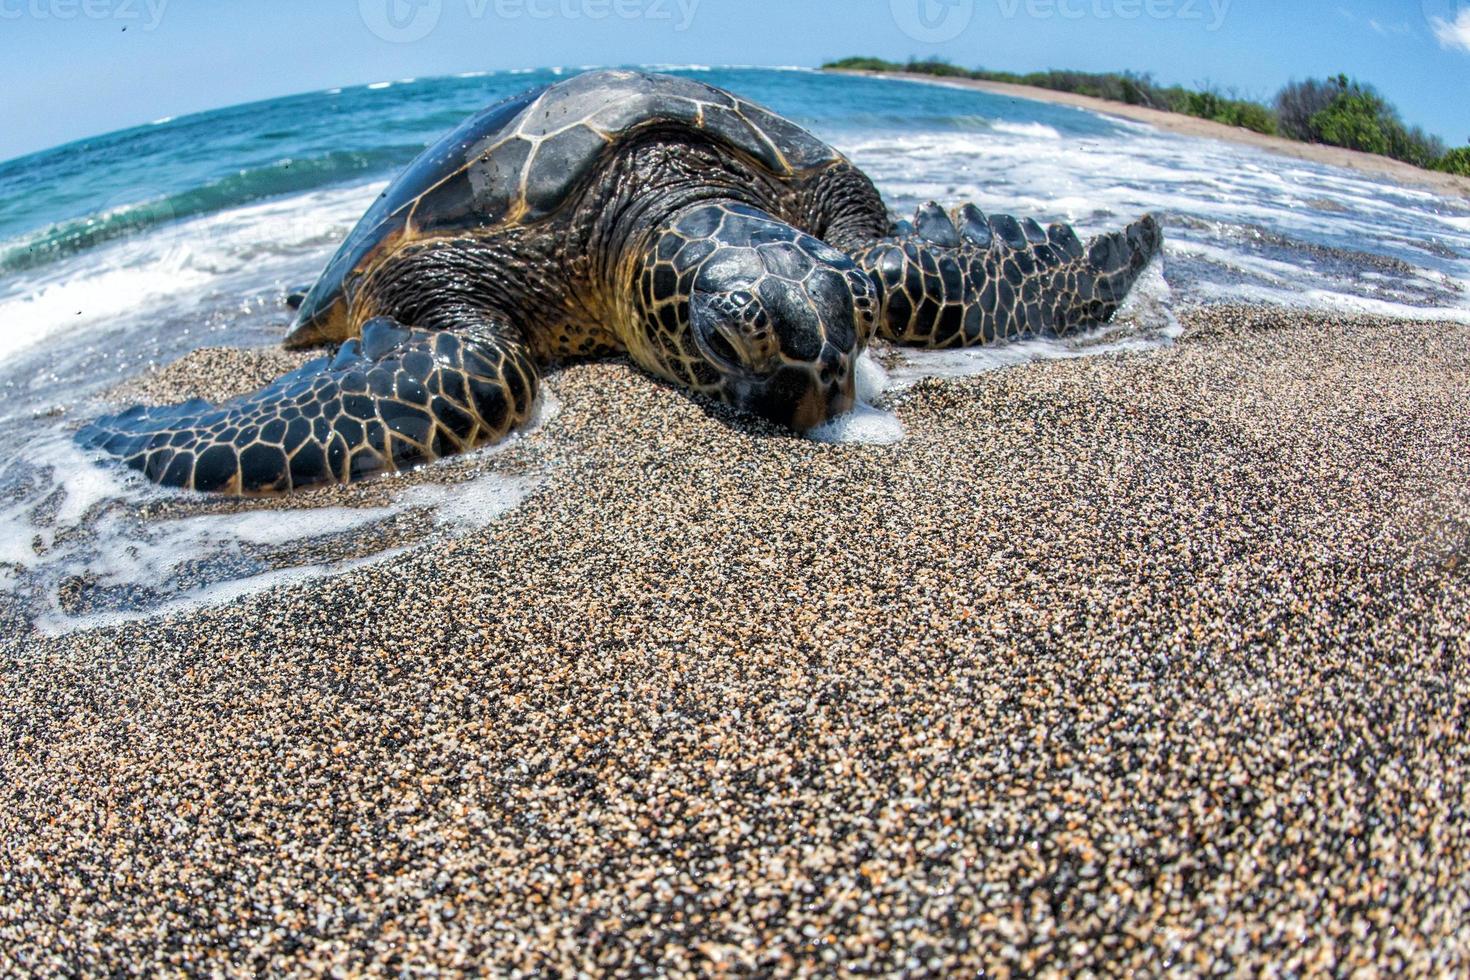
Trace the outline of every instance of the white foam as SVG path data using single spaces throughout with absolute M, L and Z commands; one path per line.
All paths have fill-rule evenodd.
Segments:
M 1270 305 L 1317 312 L 1356 314 L 1415 320 L 1435 320 L 1459 324 L 1470 324 L 1470 309 L 1458 307 L 1424 306 L 1388 301 L 1322 289 L 1303 289 L 1294 286 L 1274 288 L 1257 284 L 1226 284 L 1203 282 L 1196 286 L 1197 299 L 1210 302 Z
M 258 511 L 227 515 L 214 515 L 176 520 L 160 526 L 167 529 L 167 535 L 179 541 L 197 542 L 201 551 L 236 543 L 256 545 L 282 545 L 301 540 L 319 538 L 352 530 L 385 520 L 397 513 L 394 508 L 354 508 L 333 507 L 296 510 Z M 175 555 L 187 552 L 185 548 L 170 548 L 169 552 Z
M 872 355 L 871 351 L 865 351 L 856 362 L 854 375 L 856 396 L 859 402 L 876 403 L 891 384 L 888 374 Z
M 854 370 L 855 393 L 857 403 L 853 410 L 805 433 L 806 438 L 822 443 L 887 445 L 901 442 L 906 436 L 900 419 L 885 409 L 877 406 L 892 385 L 891 377 L 868 350 L 857 359 Z
M 228 603 L 274 588 L 322 579 L 382 562 L 441 539 L 432 535 L 417 543 L 338 562 L 314 562 L 260 570 L 260 553 L 277 552 L 271 561 L 279 561 L 281 548 L 307 555 L 309 547 L 333 537 L 379 527 L 411 511 L 430 511 L 441 536 L 481 528 L 517 507 L 537 485 L 533 480 L 499 475 L 492 471 L 454 485 L 421 484 L 405 487 L 385 506 L 362 508 L 335 507 L 253 511 L 141 523 L 129 516 L 111 512 L 97 523 L 92 541 L 59 548 L 40 559 L 32 555 L 15 564 L 33 568 L 42 563 L 49 596 L 48 609 L 36 618 L 37 629 L 54 634 L 164 616 Z M 57 589 L 62 580 L 85 573 L 93 587 L 155 589 L 170 598 L 144 609 L 128 609 L 71 616 L 62 611 Z M 222 568 L 207 584 L 180 590 L 186 568 L 202 561 Z M 231 566 L 246 572 L 229 574 Z
M 890 445 L 901 442 L 905 437 L 905 431 L 900 420 L 890 412 L 860 401 L 853 410 L 807 432 L 806 437 L 816 442 L 842 444 Z
M 543 382 L 540 387 L 538 395 L 526 424 L 519 432 L 516 439 L 532 434 L 559 417 L 563 409 L 563 403 L 552 388 Z
M 807 66 L 785 65 L 733 64 L 722 64 L 714 67 L 719 70 L 739 70 L 772 72 L 795 73 L 818 74 L 822 73 L 822 69 Z
M 38 616 L 34 623 L 36 630 L 44 635 L 54 636 L 183 614 L 203 609 L 219 607 L 272 589 L 293 586 L 340 575 L 384 562 L 413 550 L 406 547 L 383 552 L 362 559 L 279 570 L 202 587 L 182 593 L 176 598 L 146 611 L 135 610 L 106 612 L 72 616 L 56 611 Z
M 1003 121 L 997 121 L 991 125 L 996 132 L 1036 139 L 1042 139 L 1055 141 L 1063 138 L 1061 133 L 1053 127 L 1040 123 L 1015 123 Z
M 470 528 L 483 527 L 519 506 L 535 487 L 535 483 L 528 480 L 502 477 L 495 480 L 481 479 L 458 485 L 421 487 L 413 497 L 413 506 L 431 506 L 434 510 L 434 518 L 442 526 L 454 528 Z
M 891 372 L 894 389 L 902 390 L 926 378 L 959 378 L 970 377 L 1039 360 L 1068 358 L 1085 355 L 1074 350 L 1061 340 L 1037 339 L 993 346 L 951 350 L 903 350 L 899 364 Z
M 1235 272 L 1247 273 L 1270 282 L 1287 283 L 1300 276 L 1302 270 L 1301 266 L 1287 262 L 1247 254 L 1217 245 L 1195 241 L 1175 243 L 1172 250 L 1178 258 L 1201 258 L 1212 262 L 1221 268 Z
M 159 254 L 153 262 L 98 268 L 73 279 L 64 279 L 40 285 L 26 295 L 0 300 L 0 318 L 5 324 L 4 334 L 0 334 L 0 359 L 36 343 L 55 333 L 117 315 L 139 304 L 171 295 L 190 295 L 205 285 L 210 277 L 201 271 L 188 268 L 182 252 L 175 250 Z
M 197 496 L 157 488 L 117 465 L 101 465 L 59 432 L 33 445 L 24 461 L 9 460 L 0 474 L 12 477 L 14 467 L 26 467 L 40 478 L 39 486 L 0 509 L 0 590 L 43 597 L 36 624 L 47 633 L 59 633 L 172 614 L 231 602 L 267 589 L 319 579 L 380 562 L 418 546 L 485 526 L 518 506 L 539 484 L 534 479 L 501 475 L 492 468 L 457 483 L 412 482 L 393 493 L 388 504 L 358 508 L 337 506 L 261 509 L 158 520 L 146 517 L 150 505 Z M 429 513 L 432 532 L 414 545 L 343 561 L 313 560 L 325 542 L 390 524 L 406 514 Z M 68 579 L 84 575 L 92 588 L 156 593 L 162 600 L 149 606 L 71 616 L 62 610 L 60 588 Z M 474 454 L 478 461 L 496 455 L 556 417 L 562 403 L 544 384 L 529 425 L 512 439 Z
M 39 455 L 39 461 L 54 463 L 53 476 L 64 496 L 53 516 L 58 527 L 76 527 L 96 507 L 110 500 L 136 498 L 139 492 L 139 479 L 115 468 L 111 472 L 98 466 L 68 442 L 56 447 L 53 451 Z
M 1165 263 L 1172 250 L 1167 244 L 1162 255 L 1156 256 L 1140 274 L 1129 294 L 1112 318 L 1110 326 L 1115 331 L 1120 329 L 1130 331 L 1139 341 L 1166 344 L 1182 336 L 1183 330 L 1174 312 L 1174 293 L 1164 274 Z
M 29 522 L 21 519 L 19 515 L 0 514 L 0 566 L 14 565 L 24 568 L 35 563 L 37 556 L 33 547 L 36 531 Z
M 219 290 L 293 275 L 307 255 L 322 265 L 384 184 L 377 182 L 269 201 L 156 228 L 143 235 L 125 238 L 55 263 L 24 284 L 0 293 L 0 360 L 64 332 L 117 323 L 120 318 L 152 309 L 189 310 Z
M 14 497 L 0 504 L 0 562 L 28 569 L 57 560 L 52 550 L 58 534 L 78 527 L 97 506 L 109 501 L 140 501 L 143 493 L 142 485 L 130 472 L 117 467 L 100 468 L 67 437 L 55 434 L 28 445 L 25 460 L 4 460 L 4 470 L 8 475 L 15 467 L 24 466 L 46 471 L 46 478 L 32 494 Z M 42 505 L 54 499 L 57 503 L 47 513 Z M 45 521 L 37 518 L 37 511 L 46 513 Z

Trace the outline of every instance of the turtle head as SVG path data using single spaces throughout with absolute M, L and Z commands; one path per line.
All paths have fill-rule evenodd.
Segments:
M 699 361 L 697 374 L 716 377 L 716 386 L 697 385 L 730 404 L 798 430 L 807 430 L 853 408 L 855 363 L 874 331 L 877 304 L 875 284 L 845 254 L 763 213 L 737 205 L 707 205 L 682 215 L 672 234 L 686 243 L 672 260 L 677 270 L 682 258 L 688 265 L 669 279 L 688 284 L 687 336 Z
M 339 248 L 315 284 L 301 301 L 290 331 L 283 342 L 288 349 L 306 349 L 340 343 L 360 335 L 363 317 L 354 317 L 355 299 L 359 299 L 365 271 L 385 256 L 391 256 L 402 244 L 406 219 L 403 213 L 387 213 L 399 203 L 385 192 L 362 219 Z
M 344 291 L 326 279 L 316 284 L 305 296 L 297 310 L 295 319 L 284 342 L 288 350 L 308 349 L 345 341 L 355 334 Z

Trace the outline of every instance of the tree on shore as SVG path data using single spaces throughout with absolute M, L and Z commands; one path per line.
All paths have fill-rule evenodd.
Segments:
M 1422 167 L 1433 167 L 1446 157 L 1444 143 L 1417 128 L 1405 125 L 1397 110 L 1372 87 L 1342 74 L 1324 81 L 1290 82 L 1276 97 L 1276 113 L 1281 133 L 1295 139 L 1341 147 L 1387 156 Z

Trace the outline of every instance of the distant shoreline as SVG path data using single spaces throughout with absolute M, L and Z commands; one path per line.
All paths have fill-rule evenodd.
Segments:
M 1069 106 L 1149 124 L 1169 132 L 1195 137 L 1223 140 L 1247 145 L 1287 157 L 1351 169 L 1370 175 L 1386 177 L 1404 185 L 1432 190 L 1438 193 L 1470 199 L 1470 178 L 1424 169 L 1383 156 L 1318 144 L 1305 143 L 1274 136 L 1270 136 L 1192 116 L 1026 85 L 937 76 L 908 72 L 885 72 L 845 69 L 824 69 L 832 74 L 901 79 L 925 84 L 972 89 L 999 96 Z

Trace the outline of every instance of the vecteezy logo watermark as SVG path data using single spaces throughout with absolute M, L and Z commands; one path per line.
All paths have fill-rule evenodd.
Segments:
M 80 18 L 88 20 L 118 20 L 126 27 L 135 24 L 143 30 L 152 31 L 161 24 L 169 0 L 0 0 L 0 20 L 13 20 L 22 19 L 70 21 Z
M 692 25 L 702 0 L 463 0 L 467 16 L 474 22 L 490 16 L 507 22 L 523 19 L 546 21 L 555 19 L 601 21 L 611 18 L 669 23 L 676 32 L 686 32 Z M 358 0 L 362 21 L 375 36 L 392 43 L 411 43 L 427 37 L 439 25 L 445 0 Z
M 1196 21 L 1204 23 L 1207 31 L 1218 31 L 1227 19 L 1232 0 L 995 0 L 999 11 L 1007 20 L 1022 16 L 1035 20 L 1061 19 L 1077 21 L 1089 18 L 1100 20 L 1135 20 L 1145 17 L 1154 20 Z
M 442 0 L 359 0 L 360 15 L 364 23 L 372 33 L 383 40 L 393 43 L 411 43 L 427 37 L 437 26 L 442 12 Z
M 1470 53 L 1470 0 L 1422 0 L 1422 8 L 1425 19 L 1434 37 L 1444 49 Z
M 901 31 L 914 40 L 924 43 L 940 44 L 958 38 L 969 26 L 973 18 L 975 6 L 974 0 L 889 0 L 893 19 Z

